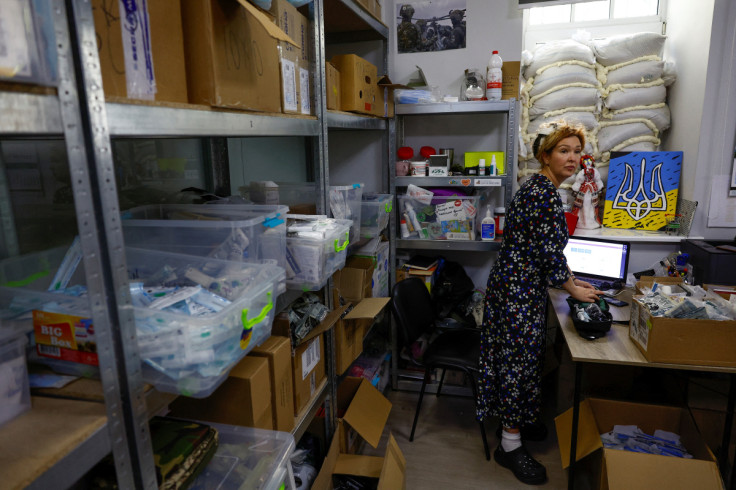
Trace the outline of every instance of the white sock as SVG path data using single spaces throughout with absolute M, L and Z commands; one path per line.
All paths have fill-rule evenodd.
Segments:
M 504 451 L 507 452 L 513 451 L 522 445 L 520 432 L 513 433 L 509 432 L 504 429 L 502 432 L 502 436 L 501 445 Z

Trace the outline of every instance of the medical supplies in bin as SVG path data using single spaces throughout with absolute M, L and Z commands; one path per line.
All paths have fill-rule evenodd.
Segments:
M 350 242 L 349 234 L 352 224 L 351 220 L 329 218 L 323 215 L 294 215 L 288 214 L 287 219 L 286 257 L 287 255 L 286 282 L 287 288 L 308 291 L 313 291 L 321 289 L 334 272 L 342 268 L 345 264 L 347 253 L 347 248 Z
M 338 219 L 346 219 L 352 221 L 349 238 L 351 243 L 358 243 L 361 233 L 361 223 L 362 197 L 364 184 L 358 182 L 357 184 L 336 186 L 330 186 L 329 197 L 329 204 L 332 217 Z
M 389 194 L 384 194 L 368 193 L 362 195 L 361 220 L 361 236 L 371 238 L 380 234 L 383 229 L 388 225 L 389 217 L 393 207 L 393 195 Z
M 126 246 L 167 251 L 234 261 L 249 260 L 275 260 L 279 266 L 285 267 L 285 216 L 290 209 L 283 205 L 233 205 L 227 204 L 187 205 L 163 204 L 136 207 L 121 213 Z
M 284 269 L 271 263 L 234 262 L 151 250 L 126 248 L 126 259 L 139 354 L 143 362 L 143 379 L 161 391 L 205 398 L 225 379 L 230 369 L 255 346 L 270 336 L 276 299 L 283 290 Z M 24 257 L 9 259 L 0 263 L 0 278 L 9 279 L 8 271 L 19 271 L 18 263 L 37 264 L 12 280 L 0 288 L 0 318 L 18 331 L 34 332 L 38 360 L 51 359 L 51 367 L 75 375 L 79 369 L 88 370 L 97 365 L 97 351 L 86 288 L 86 278 L 78 244 L 68 249 L 58 248 Z
M 405 196 L 398 196 L 399 204 L 399 214 L 401 222 L 401 238 L 406 239 L 452 240 L 475 240 L 476 235 L 475 226 L 479 196 L 439 196 L 435 195 L 425 201 L 421 201 Z

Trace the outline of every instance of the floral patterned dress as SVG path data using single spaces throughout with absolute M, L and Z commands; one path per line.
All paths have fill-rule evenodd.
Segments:
M 518 427 L 538 421 L 540 402 L 541 367 L 545 332 L 545 307 L 548 284 L 560 285 L 569 279 L 570 275 L 563 251 L 569 237 L 561 200 L 554 185 L 545 175 L 535 174 L 517 191 L 508 210 L 502 246 L 488 279 L 485 299 L 483 327 L 481 339 L 480 372 L 477 415 L 480 420 L 488 416 L 499 416 L 504 427 Z

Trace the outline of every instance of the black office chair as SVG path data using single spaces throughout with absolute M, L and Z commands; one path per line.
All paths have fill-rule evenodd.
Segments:
M 444 331 L 431 342 L 420 360 L 415 359 L 410 355 L 411 361 L 417 365 L 426 368 L 409 440 L 413 441 L 414 435 L 425 390 L 434 368 L 443 369 L 436 396 L 440 396 L 446 369 L 462 371 L 470 383 L 474 397 L 477 404 L 477 378 L 479 371 L 480 343 L 480 329 L 462 327 Z M 434 310 L 430 295 L 423 281 L 417 277 L 406 279 L 395 284 L 392 293 L 392 309 L 396 319 L 403 345 L 409 346 L 426 332 L 431 332 L 435 325 Z M 479 421 L 486 459 L 490 461 L 490 454 L 483 422 Z

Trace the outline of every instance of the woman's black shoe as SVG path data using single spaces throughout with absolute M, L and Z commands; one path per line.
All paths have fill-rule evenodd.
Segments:
M 532 485 L 536 485 L 545 483 L 547 479 L 545 467 L 540 463 L 530 456 L 526 449 L 523 445 L 513 451 L 505 452 L 500 444 L 494 453 L 494 460 L 500 465 L 511 470 L 518 480 L 526 484 Z
M 537 422 L 523 426 L 520 430 L 522 441 L 543 441 L 546 439 L 548 432 L 546 425 L 542 422 Z M 500 440 L 502 436 L 502 428 L 500 424 L 496 432 L 496 437 Z

